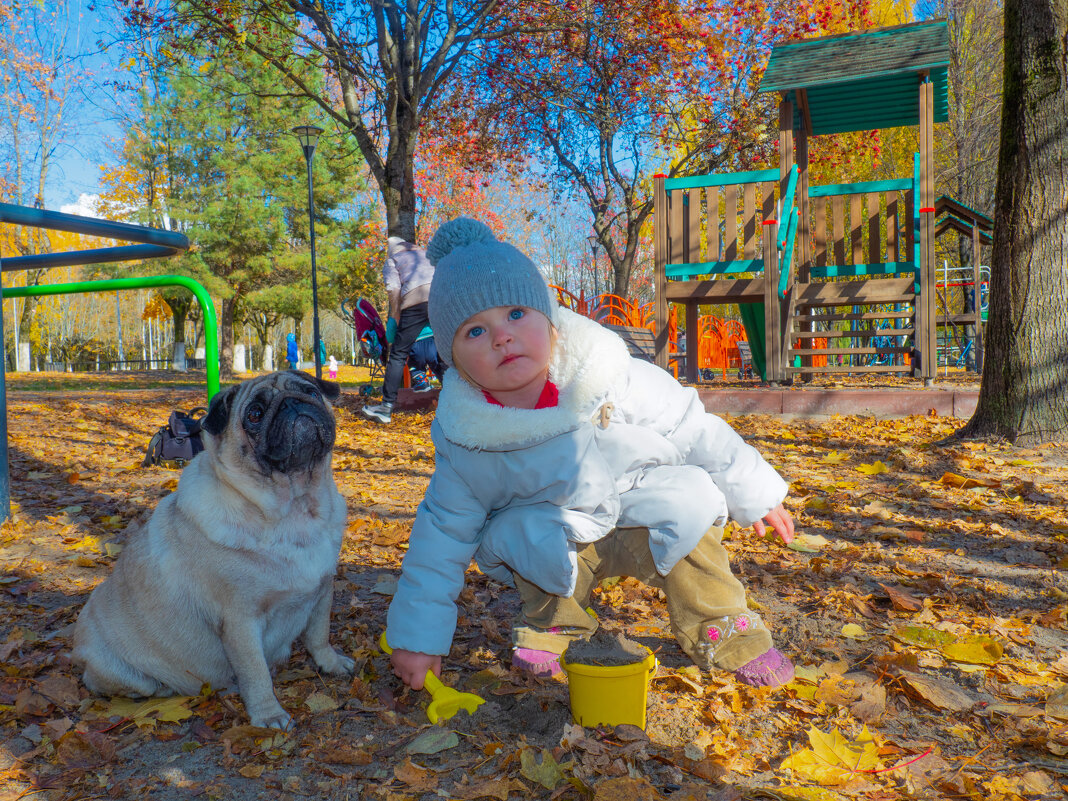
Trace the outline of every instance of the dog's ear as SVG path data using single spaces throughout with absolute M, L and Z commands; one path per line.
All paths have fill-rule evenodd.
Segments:
M 210 402 L 208 411 L 202 423 L 202 428 L 214 436 L 218 436 L 226 427 L 231 413 L 232 405 L 240 385 L 234 385 L 223 392 L 216 394 Z
M 312 377 L 312 379 L 319 389 L 324 398 L 330 402 L 336 401 L 340 394 L 340 385 L 335 382 Z
M 310 381 L 316 385 L 320 392 L 327 401 L 332 402 L 340 396 L 340 385 L 334 382 L 318 378 L 312 374 L 301 370 L 289 370 L 288 372 L 295 374 Z

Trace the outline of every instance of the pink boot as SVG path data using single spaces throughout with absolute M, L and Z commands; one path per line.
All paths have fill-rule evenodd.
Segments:
M 525 648 L 517 648 L 513 651 L 512 660 L 513 666 L 537 676 L 554 677 L 563 673 L 559 661 L 559 655 L 552 652 Z
M 777 688 L 793 680 L 795 673 L 793 663 L 775 648 L 771 648 L 762 655 L 752 660 L 733 672 L 740 683 L 756 687 L 763 686 Z

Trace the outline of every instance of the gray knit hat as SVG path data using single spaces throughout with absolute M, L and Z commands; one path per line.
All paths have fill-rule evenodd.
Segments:
M 452 344 L 457 330 L 468 318 L 489 308 L 500 306 L 524 306 L 540 312 L 554 322 L 557 303 L 545 280 L 532 261 L 512 245 L 498 241 L 488 226 L 471 218 L 457 218 L 439 227 L 427 248 L 426 255 L 436 270 L 430 287 L 428 311 L 438 353 L 447 364 L 452 365 Z

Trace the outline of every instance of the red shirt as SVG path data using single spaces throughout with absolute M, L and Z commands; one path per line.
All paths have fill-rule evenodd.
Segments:
M 559 398 L 559 391 L 556 385 L 551 381 L 547 380 L 534 408 L 537 409 L 550 408 L 558 406 Z M 491 395 L 488 391 L 482 390 L 484 397 L 490 404 L 502 407 L 505 406 Z

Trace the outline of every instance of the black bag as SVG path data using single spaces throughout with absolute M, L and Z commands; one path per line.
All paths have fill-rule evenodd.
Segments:
M 196 407 L 187 412 L 176 410 L 171 413 L 167 425 L 161 427 L 150 441 L 142 466 L 156 465 L 174 469 L 180 469 L 193 459 L 203 448 L 201 437 L 201 423 L 207 412 L 206 407 Z

